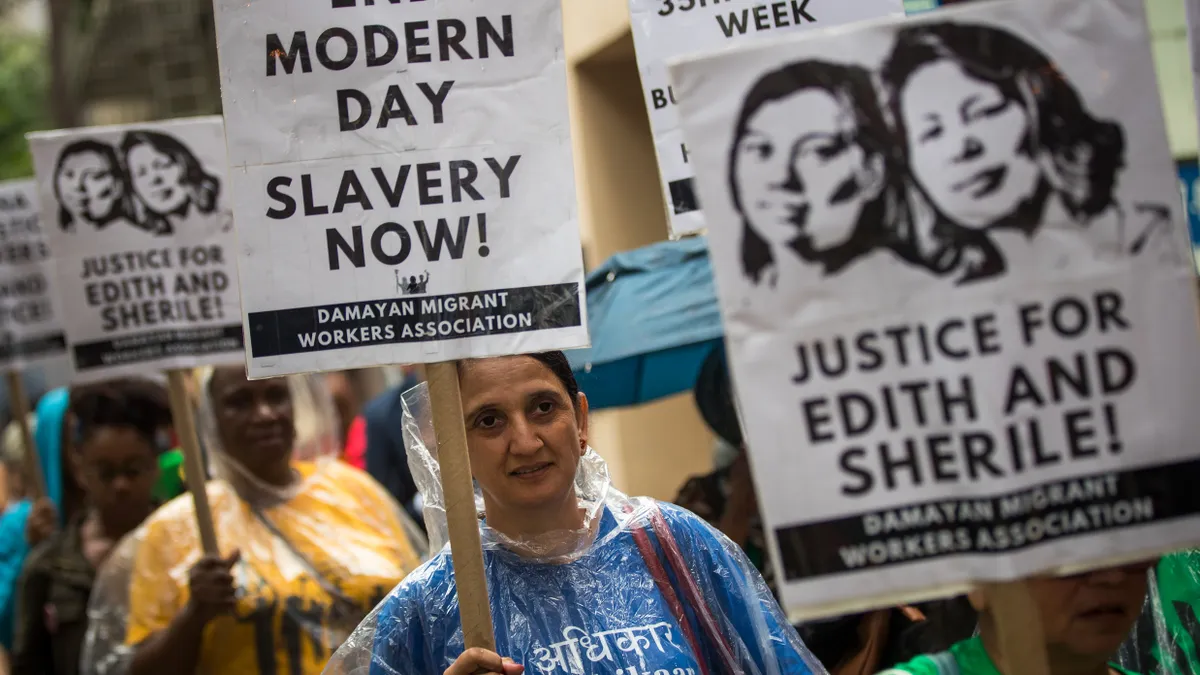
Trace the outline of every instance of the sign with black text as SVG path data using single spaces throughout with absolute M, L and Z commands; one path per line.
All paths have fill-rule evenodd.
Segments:
M 54 257 L 63 318 L 75 371 L 81 379 L 98 379 L 155 370 L 239 362 L 243 348 L 232 217 L 228 207 L 224 137 L 221 117 L 205 117 L 144 124 L 72 129 L 28 135 L 38 177 L 42 219 Z
M 809 616 L 929 596 L 976 581 L 1012 580 L 1050 569 L 1076 569 L 1193 544 L 1200 514 L 1197 489 L 1200 371 L 1196 284 L 1173 160 L 1165 133 L 1142 0 L 1011 0 L 967 5 L 901 21 L 877 22 L 684 61 L 671 70 L 687 138 L 707 140 L 693 150 L 733 369 L 761 500 L 786 602 Z
M 694 171 L 680 125 L 676 97 L 670 85 L 667 69 L 667 60 L 689 54 L 705 53 L 753 40 L 771 38 L 802 30 L 823 28 L 871 18 L 904 15 L 903 0 L 762 0 L 755 2 L 724 0 L 629 0 L 632 32 L 667 205 L 669 229 L 672 237 L 698 233 L 704 229 L 704 219 L 694 191 Z
M 397 363 L 429 362 L 584 346 L 588 343 L 570 140 L 559 0 L 430 0 L 413 4 L 364 0 L 216 0 L 233 201 L 240 241 L 248 368 L 252 377 Z
M 40 224 L 36 180 L 0 181 L 0 369 L 14 369 L 62 356 L 66 353 L 65 338 L 55 305 L 53 261 Z

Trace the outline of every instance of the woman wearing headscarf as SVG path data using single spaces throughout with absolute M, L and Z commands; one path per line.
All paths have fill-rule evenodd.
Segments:
M 40 467 L 46 484 L 46 495 L 34 504 L 25 527 L 26 540 L 31 547 L 42 542 L 63 526 L 83 507 L 84 499 L 82 489 L 71 472 L 64 470 L 64 448 L 70 439 L 68 434 L 70 394 L 67 388 L 63 387 L 49 392 L 40 399 L 36 407 L 37 424 L 34 433 Z
M 589 673 L 593 675 L 759 673 L 799 675 L 822 672 L 741 550 L 702 519 L 673 505 L 622 495 L 609 484 L 603 462 L 588 446 L 588 405 L 562 352 L 459 361 L 458 372 L 472 473 L 479 487 L 480 526 L 497 650 L 465 649 L 451 555 L 447 547 L 399 585 L 335 657 L 326 672 L 420 675 L 471 675 L 475 673 Z M 433 539 L 444 542 L 445 524 L 434 455 L 424 444 L 433 438 L 431 425 L 405 420 L 425 504 L 427 525 Z
M 220 551 L 218 555 L 202 554 L 191 496 L 177 498 L 153 515 L 101 572 L 90 610 L 93 619 L 84 660 L 98 672 L 278 675 L 318 673 L 351 630 L 397 582 L 418 565 L 421 542 L 387 493 L 365 474 L 337 460 L 338 444 L 331 401 L 315 377 L 248 381 L 240 366 L 208 370 L 201 376 L 199 424 L 217 479 L 206 485 Z

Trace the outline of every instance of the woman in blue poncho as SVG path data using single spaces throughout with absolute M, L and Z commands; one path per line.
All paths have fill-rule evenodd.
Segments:
M 588 407 L 562 352 L 459 362 L 459 377 L 472 470 L 479 489 L 485 563 L 497 651 L 465 650 L 450 554 L 447 547 L 402 582 L 338 652 L 325 673 L 429 675 L 470 675 L 476 672 L 615 675 L 667 675 L 800 674 L 822 672 L 743 553 L 726 538 L 691 512 L 649 499 L 625 497 L 610 486 L 603 462 L 588 447 Z M 414 475 L 424 494 L 431 543 L 446 540 L 436 462 L 423 447 L 433 436 L 416 389 L 406 397 L 406 426 Z

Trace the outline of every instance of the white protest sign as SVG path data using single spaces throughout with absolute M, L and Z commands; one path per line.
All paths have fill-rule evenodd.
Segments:
M 36 181 L 28 180 L 0 181 L 0 368 L 11 369 L 64 355 L 66 351 L 65 337 L 55 307 L 53 263 L 38 217 L 39 208 Z
M 252 377 L 393 363 L 429 362 L 584 346 L 587 342 L 580 240 L 577 227 L 559 0 L 438 0 L 400 3 L 363 0 L 216 0 L 218 38 L 239 240 L 249 371 Z
M 669 230 L 673 238 L 704 230 L 704 218 L 694 191 L 694 174 L 688 146 L 684 141 L 675 95 L 670 85 L 666 62 L 672 58 L 708 52 L 751 41 L 884 16 L 904 16 L 902 0 L 700 0 L 629 0 L 632 33 L 656 150 L 668 213 Z
M 240 362 L 242 343 L 232 220 L 227 204 L 226 162 L 222 120 L 217 116 L 143 124 L 72 129 L 28 135 L 38 177 L 42 218 L 54 258 L 63 319 L 75 371 L 80 379 L 96 379 L 155 370 Z
M 688 139 L 707 139 L 693 150 L 731 358 L 762 505 L 787 604 L 813 615 L 934 594 L 929 586 L 1021 578 L 1040 570 L 1093 564 L 1193 544 L 1200 511 L 1194 476 L 1200 467 L 1200 362 L 1195 286 L 1173 163 L 1165 135 L 1142 0 L 1020 0 L 973 4 L 920 17 L 837 29 L 674 64 L 672 74 Z
M 1200 113 L 1200 0 L 1185 0 L 1185 7 L 1193 78 L 1193 95 L 1195 99 L 1197 112 Z

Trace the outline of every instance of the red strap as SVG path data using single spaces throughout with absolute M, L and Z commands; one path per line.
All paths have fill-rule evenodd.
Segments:
M 694 609 L 711 642 L 717 650 L 729 673 L 737 673 L 739 669 L 731 647 L 712 614 L 684 560 L 673 534 L 659 511 L 655 510 L 651 516 L 651 523 L 662 545 L 668 561 L 680 582 L 689 603 Z
M 690 623 L 656 552 L 645 529 L 639 527 L 633 530 L 633 535 L 643 558 L 662 595 L 680 626 L 682 631 L 694 654 L 702 675 L 709 675 L 709 671 Z

